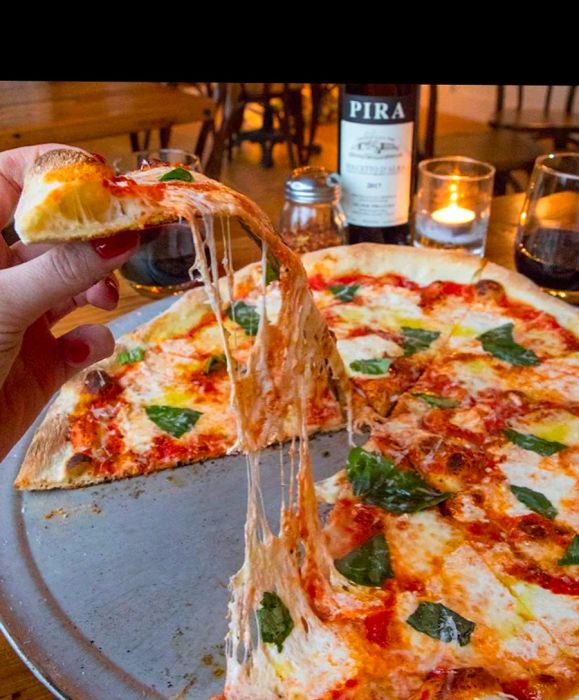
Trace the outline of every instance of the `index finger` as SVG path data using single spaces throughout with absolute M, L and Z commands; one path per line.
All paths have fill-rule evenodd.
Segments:
M 18 148 L 0 152 L 0 230 L 4 228 L 11 218 L 21 193 L 25 173 L 32 165 L 35 159 L 40 155 L 48 151 L 60 148 L 75 148 L 65 145 L 53 143 Z

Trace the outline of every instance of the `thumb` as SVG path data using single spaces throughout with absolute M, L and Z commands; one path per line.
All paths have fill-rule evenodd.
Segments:
M 130 231 L 105 239 L 96 239 L 90 242 L 76 242 L 55 246 L 43 254 L 19 265 L 0 271 L 0 330 L 21 330 L 55 306 L 61 305 L 72 297 L 85 291 L 127 260 L 135 251 L 138 245 L 139 232 Z

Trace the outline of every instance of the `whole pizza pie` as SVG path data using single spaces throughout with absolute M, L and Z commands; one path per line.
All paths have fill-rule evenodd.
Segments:
M 30 241 L 99 236 L 180 216 L 190 221 L 205 287 L 192 290 L 154 320 L 119 339 L 115 355 L 81 373 L 61 390 L 32 442 L 15 485 L 27 489 L 73 487 L 150 472 L 239 451 L 246 453 L 250 480 L 245 564 L 232 579 L 225 698 L 245 700 L 280 698 L 323 700 L 515 698 L 522 700 L 579 697 L 579 316 L 573 308 L 548 296 L 522 276 L 466 254 L 370 244 L 329 248 L 297 258 L 286 248 L 256 206 L 241 195 L 184 168 L 158 166 L 117 178 L 107 166 L 83 154 L 65 151 L 43 157 L 29 175 L 16 222 L 23 239 Z M 214 251 L 213 217 L 239 217 L 262 246 L 262 261 L 220 278 L 204 251 Z M 293 440 L 288 474 L 293 474 L 278 534 L 269 529 L 259 498 L 259 455 L 263 446 Z M 307 435 L 347 427 L 352 434 L 352 449 L 333 477 L 313 485 Z

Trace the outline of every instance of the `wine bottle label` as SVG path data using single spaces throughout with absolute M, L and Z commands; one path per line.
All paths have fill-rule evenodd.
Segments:
M 388 97 L 358 96 L 344 93 L 342 102 L 340 158 L 343 198 L 342 203 L 349 223 L 366 227 L 387 227 L 407 223 L 409 214 L 413 137 L 414 102 L 411 96 Z

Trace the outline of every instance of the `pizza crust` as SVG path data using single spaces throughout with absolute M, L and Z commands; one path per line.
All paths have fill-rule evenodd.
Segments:
M 14 484 L 17 489 L 27 490 L 32 489 L 71 488 L 90 483 L 90 481 L 81 482 L 76 478 L 73 482 L 66 477 L 66 466 L 73 453 L 72 447 L 68 439 L 68 415 L 75 392 L 81 381 L 80 377 L 76 377 L 63 388 L 50 408 L 35 435 L 31 443 Z
M 339 277 L 360 272 L 378 277 L 387 274 L 401 274 L 420 285 L 425 286 L 437 280 L 446 280 L 463 284 L 470 284 L 485 266 L 485 261 L 480 258 L 461 251 L 447 251 L 432 249 L 421 249 L 408 246 L 389 245 L 373 243 L 360 243 L 352 245 L 327 248 L 302 255 L 302 261 L 309 275 L 322 274 L 326 276 Z
M 173 221 L 177 218 L 159 210 L 158 197 L 152 188 L 148 190 L 131 188 L 128 181 L 115 182 L 115 189 L 110 186 L 116 174 L 110 166 L 79 150 L 56 149 L 40 155 L 26 175 L 22 193 L 15 212 L 15 229 L 23 242 L 30 243 L 82 240 L 105 237 L 127 230 L 140 230 L 147 226 Z M 173 168 L 160 169 L 159 176 Z
M 545 292 L 537 285 L 522 274 L 507 269 L 491 262 L 487 262 L 480 277 L 481 281 L 486 280 L 492 280 L 501 284 L 512 299 L 531 306 L 553 316 L 561 326 L 579 336 L 579 310 L 567 303 Z

